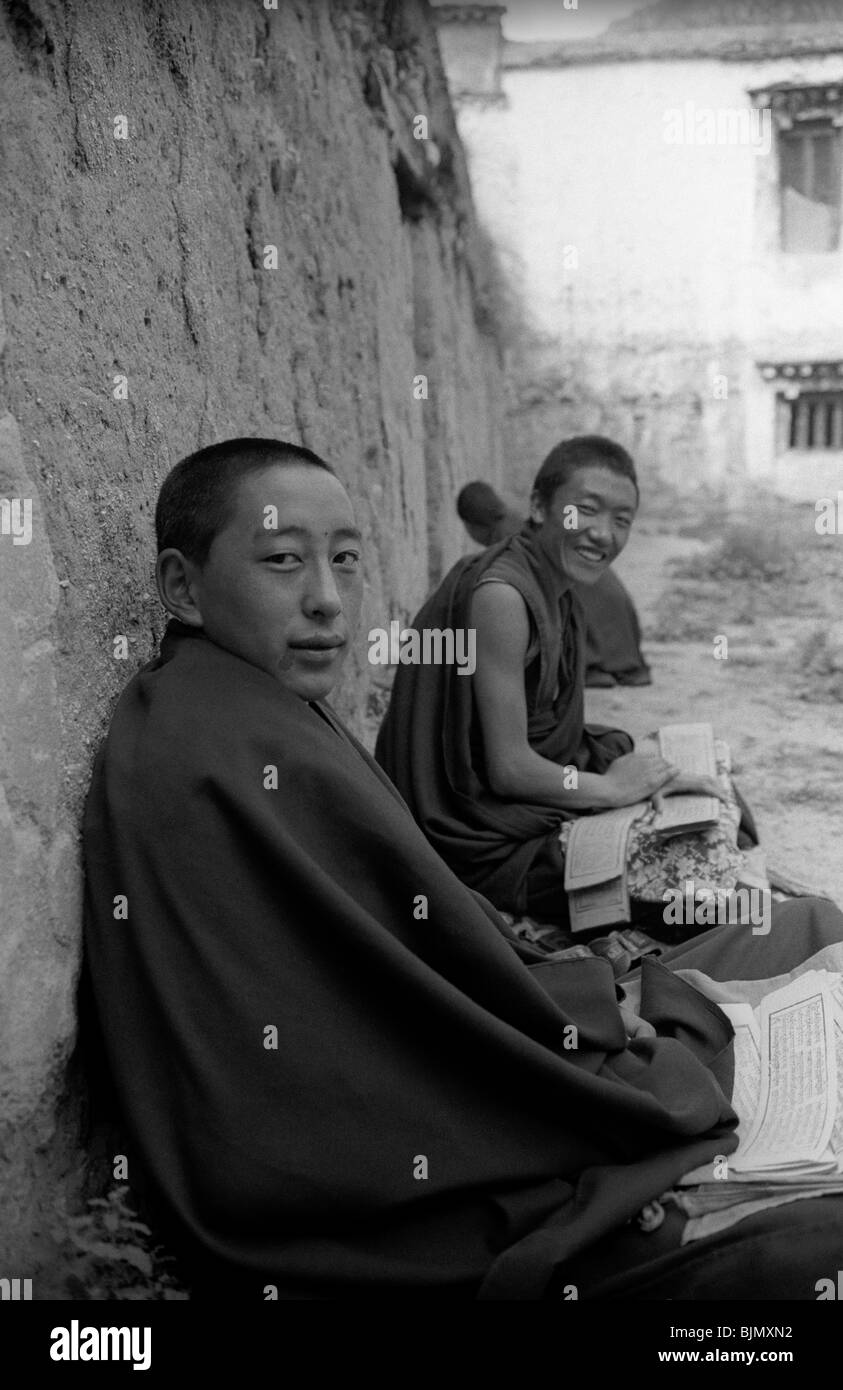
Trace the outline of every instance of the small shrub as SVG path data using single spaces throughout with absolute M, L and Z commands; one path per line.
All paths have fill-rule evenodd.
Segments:
M 712 632 L 712 621 L 706 609 L 695 603 L 696 596 L 680 588 L 669 589 L 659 599 L 653 621 L 648 626 L 646 637 L 659 642 L 676 642 L 685 641 L 696 642 L 710 640 Z
M 719 542 L 702 554 L 676 565 L 676 572 L 684 577 L 761 581 L 766 582 L 789 577 L 795 572 L 796 555 L 792 540 L 779 528 L 743 523 L 730 523 L 726 528 Z
M 830 699 L 843 700 L 843 622 L 816 624 L 796 650 L 801 675 L 811 677 L 799 690 L 799 697 L 805 701 L 822 702 Z
M 646 636 L 652 640 L 664 642 L 693 641 L 710 643 L 714 634 L 723 630 L 725 613 L 728 632 L 738 625 L 750 627 L 755 624 L 758 616 L 756 599 L 750 587 L 737 591 L 729 585 L 701 579 L 698 583 L 674 582 L 662 593 L 656 605 L 654 618 L 647 626 Z
M 129 1187 L 121 1185 L 112 1189 L 105 1198 L 89 1198 L 84 1212 L 70 1213 L 59 1207 L 53 1235 L 57 1243 L 60 1263 L 67 1269 L 66 1286 L 70 1298 L 84 1300 L 187 1300 L 189 1295 L 172 1270 L 174 1259 L 152 1244 L 150 1228 L 139 1220 L 129 1204 Z

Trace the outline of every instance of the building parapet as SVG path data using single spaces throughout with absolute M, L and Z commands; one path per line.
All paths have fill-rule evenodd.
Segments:
M 780 83 L 750 90 L 748 94 L 755 106 L 770 109 L 777 125 L 782 129 L 790 129 L 799 121 L 828 121 L 836 127 L 843 126 L 843 80 L 837 83 L 812 84 L 796 83 Z
M 781 362 L 766 361 L 757 363 L 762 376 L 767 382 L 777 382 L 787 385 L 798 384 L 809 387 L 813 390 L 826 389 L 839 391 L 843 385 L 843 361 L 821 361 L 809 362 L 792 360 Z
M 843 23 L 782 25 L 766 30 L 756 25 L 739 28 L 647 31 L 639 34 L 626 33 L 585 40 L 529 42 L 506 40 L 503 49 L 503 66 L 505 70 L 553 68 L 603 63 L 713 59 L 729 62 L 759 61 L 782 57 L 792 58 L 843 52 Z

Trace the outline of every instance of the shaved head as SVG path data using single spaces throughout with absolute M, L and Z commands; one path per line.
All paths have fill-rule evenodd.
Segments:
M 590 435 L 570 438 L 555 446 L 545 459 L 534 481 L 533 492 L 546 506 L 550 505 L 557 490 L 569 481 L 577 470 L 588 467 L 602 467 L 629 480 L 637 495 L 639 491 L 634 462 L 629 454 L 620 444 L 603 436 Z
M 157 502 L 155 519 L 158 552 L 174 548 L 201 567 L 206 561 L 213 541 L 232 516 L 240 483 L 249 476 L 279 464 L 306 465 L 334 474 L 330 465 L 306 447 L 273 439 L 243 437 L 221 442 L 192 453 L 176 464 L 164 481 Z

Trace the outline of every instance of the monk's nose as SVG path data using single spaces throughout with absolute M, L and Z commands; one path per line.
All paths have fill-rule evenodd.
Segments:
M 589 524 L 586 528 L 586 535 L 595 542 L 603 546 L 607 546 L 611 541 L 612 535 L 611 528 L 607 519 L 603 517 L 595 517 L 590 520 Z
M 337 616 L 342 610 L 342 603 L 330 567 L 316 571 L 304 598 L 304 608 L 307 613 L 331 618 Z

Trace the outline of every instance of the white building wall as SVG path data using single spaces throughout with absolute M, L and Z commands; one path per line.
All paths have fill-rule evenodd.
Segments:
M 797 494 L 814 495 L 816 477 L 843 476 L 843 457 L 803 458 L 795 485 L 789 466 L 776 465 L 773 423 L 775 388 L 761 379 L 757 361 L 843 359 L 843 249 L 827 255 L 789 254 L 779 250 L 779 200 L 775 132 L 764 123 L 753 130 L 759 145 L 667 143 L 666 111 L 749 109 L 748 91 L 776 83 L 843 81 L 843 54 L 740 64 L 708 60 L 616 63 L 505 72 L 506 107 L 463 106 L 459 119 L 479 210 L 523 296 L 534 337 L 524 401 L 539 425 L 527 428 L 525 477 L 556 437 L 582 429 L 605 429 L 635 450 L 642 470 L 695 482 L 764 477 Z

